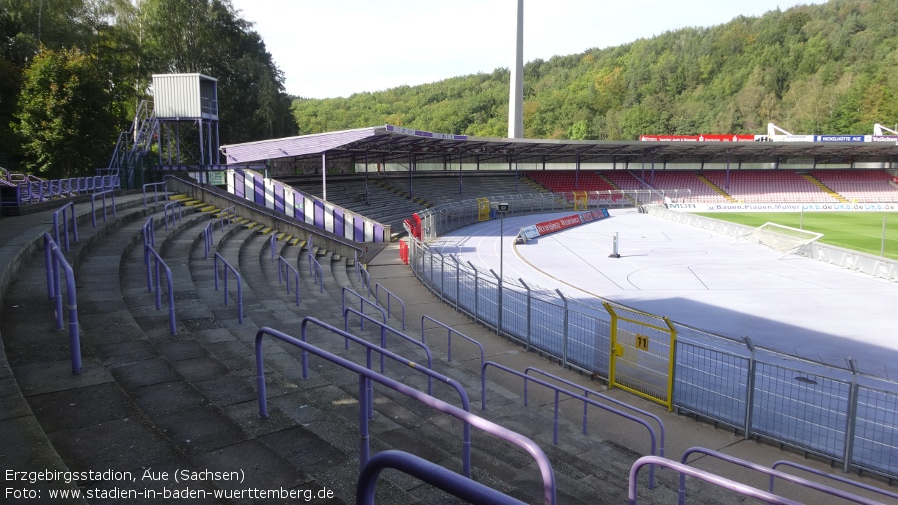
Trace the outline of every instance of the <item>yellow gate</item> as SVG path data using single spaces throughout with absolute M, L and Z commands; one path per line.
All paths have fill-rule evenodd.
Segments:
M 487 221 L 490 217 L 490 203 L 488 198 L 477 198 L 478 210 L 478 221 Z
M 618 387 L 661 404 L 672 410 L 673 377 L 674 355 L 676 339 L 676 331 L 668 318 L 654 315 L 617 305 L 612 305 L 607 302 L 603 304 L 611 316 L 611 359 L 609 377 L 609 387 Z
M 585 191 L 573 191 L 573 204 L 574 210 L 586 210 L 588 206 L 588 193 Z

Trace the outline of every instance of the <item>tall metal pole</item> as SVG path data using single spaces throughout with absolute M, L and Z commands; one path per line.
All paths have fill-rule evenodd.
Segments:
M 511 67 L 510 88 L 508 130 L 508 138 L 523 138 L 523 23 L 523 0 L 517 0 L 516 21 L 515 59 Z
M 326 186 L 326 153 L 322 152 L 322 200 L 327 201 Z

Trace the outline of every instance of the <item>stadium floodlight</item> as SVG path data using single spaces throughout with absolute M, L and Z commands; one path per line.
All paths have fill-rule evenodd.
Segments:
M 510 67 L 510 87 L 509 106 L 508 129 L 508 138 L 523 138 L 523 73 L 524 69 L 523 60 L 523 0 L 518 0 L 515 22 L 515 58 L 513 63 Z

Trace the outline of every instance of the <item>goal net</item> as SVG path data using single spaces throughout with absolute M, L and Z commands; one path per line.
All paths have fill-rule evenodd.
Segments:
M 768 222 L 752 230 L 745 238 L 750 241 L 768 246 L 782 253 L 784 256 L 797 251 L 802 247 L 815 241 L 822 237 L 823 234 L 782 225 L 775 223 Z

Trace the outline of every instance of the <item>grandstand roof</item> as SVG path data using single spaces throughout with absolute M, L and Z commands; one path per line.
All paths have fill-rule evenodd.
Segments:
M 579 159 L 584 162 L 614 162 L 646 160 L 719 162 L 758 161 L 776 161 L 790 159 L 812 159 L 823 163 L 860 161 L 885 162 L 898 157 L 898 142 L 859 142 L 856 136 L 845 136 L 849 141 L 809 142 L 694 142 L 672 141 L 613 141 L 491 138 L 435 133 L 388 125 L 356 129 L 282 138 L 221 146 L 228 164 L 244 164 L 280 158 L 314 158 L 326 153 L 328 160 L 349 157 L 357 160 L 367 155 L 375 162 L 407 161 L 412 154 L 417 161 L 448 156 L 478 157 L 482 161 L 542 160 L 547 162 Z

